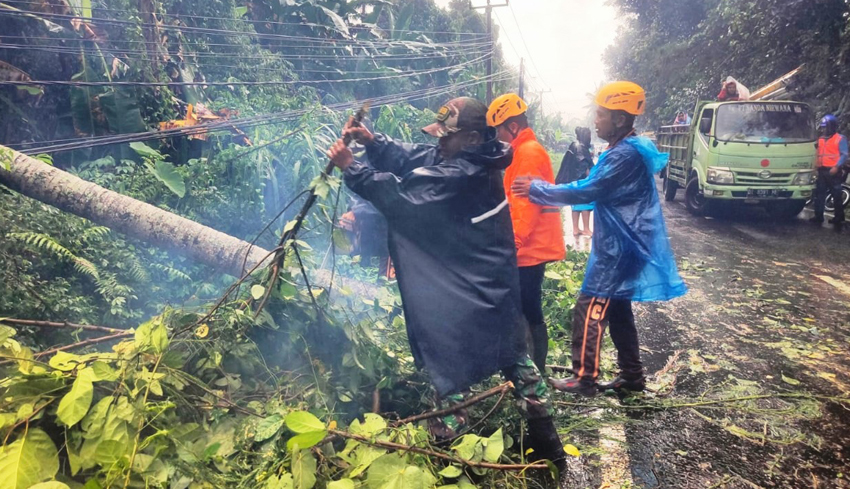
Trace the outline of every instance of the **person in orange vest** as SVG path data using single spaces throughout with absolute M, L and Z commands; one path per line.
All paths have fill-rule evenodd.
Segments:
M 809 221 L 819 224 L 824 222 L 824 210 L 827 193 L 832 195 L 835 206 L 835 217 L 829 221 L 839 229 L 844 221 L 844 207 L 841 193 L 841 186 L 845 177 L 844 166 L 848 157 L 848 143 L 846 137 L 838 133 L 838 121 L 832 114 L 825 115 L 818 126 L 821 133 L 817 147 L 817 180 L 813 198 L 815 215 Z
M 514 93 L 507 93 L 497 98 L 491 103 L 487 113 L 487 125 L 496 128 L 497 136 L 502 142 L 509 143 L 514 151 L 511 165 L 505 170 L 504 183 L 513 226 L 519 271 L 522 311 L 529 328 L 529 348 L 532 359 L 539 370 L 544 373 L 548 351 L 548 333 L 542 308 L 542 284 L 547 263 L 564 259 L 566 255 L 560 211 L 557 207 L 538 205 L 526 199 L 516 198 L 510 190 L 512 182 L 519 176 L 531 176 L 554 184 L 554 174 L 549 154 L 538 141 L 528 122 L 526 113 L 528 108 L 526 102 Z

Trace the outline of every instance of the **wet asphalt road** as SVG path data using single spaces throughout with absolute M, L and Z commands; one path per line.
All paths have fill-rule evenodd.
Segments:
M 686 211 L 680 194 L 675 202 L 663 203 L 669 235 L 682 273 L 690 289 L 688 295 L 672 302 L 637 305 L 635 311 L 652 392 L 624 402 L 634 403 L 628 408 L 612 395 L 586 400 L 558 394 L 555 399 L 580 406 L 560 405 L 575 423 L 560 421 L 564 439 L 581 447 L 583 456 L 573 461 L 561 487 L 624 488 L 850 488 L 850 403 L 828 398 L 850 398 L 850 227 L 839 234 L 827 226 L 809 224 L 810 210 L 791 222 L 773 222 L 761 209 L 741 208 L 710 218 L 696 218 Z M 612 375 L 615 354 L 609 342 L 606 358 L 609 369 L 602 378 Z

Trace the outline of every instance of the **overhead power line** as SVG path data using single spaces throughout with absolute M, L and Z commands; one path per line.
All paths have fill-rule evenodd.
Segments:
M 171 86 L 272 86 L 302 84 L 316 84 L 373 81 L 391 79 L 406 78 L 456 69 L 486 60 L 490 54 L 455 65 L 441 67 L 427 70 L 417 71 L 402 74 L 371 77 L 311 80 L 254 81 L 239 81 L 217 82 L 198 81 L 186 82 L 148 82 L 126 81 L 101 81 L 91 82 L 87 81 L 51 80 L 5 81 L 0 81 L 0 86 L 63 86 L 96 87 L 127 86 L 152 87 Z
M 229 130 L 234 127 L 245 128 L 284 122 L 298 118 L 308 113 L 311 109 L 300 109 L 296 110 L 222 121 L 185 128 L 179 128 L 167 130 L 97 137 L 65 144 L 45 145 L 20 151 L 27 154 L 53 153 L 107 145 L 193 135 L 224 130 Z M 423 99 L 443 94 L 484 83 L 491 79 L 499 81 L 509 76 L 509 72 L 503 71 L 492 76 L 455 84 L 389 95 L 370 99 L 371 107 L 380 107 L 386 105 Z M 335 111 L 348 110 L 358 107 L 358 102 L 344 102 L 325 106 L 323 108 Z
M 252 37 L 267 40 L 289 40 L 304 43 L 331 44 L 349 44 L 354 45 L 365 44 L 395 46 L 403 46 L 418 43 L 414 41 L 401 41 L 377 39 L 367 40 L 328 38 L 292 35 L 264 33 L 200 27 L 172 25 L 141 22 L 95 17 L 90 17 L 84 20 L 90 21 L 96 24 L 136 27 L 150 27 L 165 31 L 174 31 L 214 35 L 224 35 L 238 37 Z M 81 18 L 79 16 L 24 10 L 10 10 L 0 9 L 0 15 L 30 18 L 32 15 L 44 18 L 70 21 Z M 418 42 L 425 47 L 430 43 Z
M 177 18 L 186 18 L 206 20 L 217 20 L 267 25 L 315 27 L 333 31 L 340 31 L 336 27 L 323 24 L 305 22 L 301 23 L 264 20 L 196 15 L 165 12 L 164 15 Z M 404 30 L 404 32 L 423 34 L 444 34 L 478 36 L 486 36 L 486 34 L 475 32 L 435 31 L 411 30 Z M 121 9 L 98 7 L 93 7 L 92 11 L 101 11 L 136 15 L 140 12 Z M 18 5 L 40 5 L 44 2 L 39 2 L 27 0 L 6 0 L 2 3 Z M 364 25 L 348 25 L 348 29 L 373 29 L 372 25 L 362 24 Z
M 509 5 L 509 9 L 511 13 L 518 31 L 520 38 L 531 63 L 535 70 L 542 83 L 548 88 L 550 88 L 549 84 L 545 80 L 542 75 L 535 62 L 531 51 L 528 47 L 525 41 L 524 36 L 520 27 L 514 11 L 511 4 Z

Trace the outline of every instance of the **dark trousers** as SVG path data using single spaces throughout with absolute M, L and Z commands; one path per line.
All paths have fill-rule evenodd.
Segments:
M 830 168 L 822 167 L 818 169 L 816 184 L 813 197 L 815 218 L 822 221 L 824 217 L 825 200 L 828 194 L 831 194 L 835 205 L 835 216 L 838 221 L 844 221 L 844 208 L 842 195 L 842 184 L 844 176 L 843 172 L 839 170 L 836 175 L 829 175 Z
M 639 343 L 630 300 L 599 298 L 581 294 L 574 308 L 572 329 L 572 364 L 576 377 L 584 381 L 595 383 L 598 377 L 602 342 L 606 326 L 610 328 L 610 333 L 618 354 L 618 364 L 623 378 L 634 380 L 643 376 L 643 368 L 640 358 Z
M 545 371 L 545 365 L 548 352 L 548 334 L 544 319 L 544 315 L 542 307 L 542 285 L 546 264 L 542 264 L 525 267 L 519 267 L 519 276 L 522 312 L 528 324 L 528 343 L 530 356 L 541 373 Z

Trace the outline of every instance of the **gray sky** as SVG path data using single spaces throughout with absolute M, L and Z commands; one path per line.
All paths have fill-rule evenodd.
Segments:
M 602 57 L 606 47 L 612 43 L 618 28 L 617 11 L 612 7 L 607 6 L 605 0 L 510 0 L 510 7 L 493 8 L 494 23 L 501 26 L 499 39 L 506 61 L 519 67 L 520 57 L 525 57 L 526 70 L 532 86 L 542 89 L 550 89 L 551 93 L 544 94 L 544 108 L 547 113 L 560 112 L 567 121 L 574 117 L 582 119 L 586 116 L 588 100 L 585 94 L 594 91 L 597 85 L 606 79 Z M 475 6 L 486 4 L 486 0 L 472 0 Z M 436 0 L 438 5 L 445 6 L 450 0 Z M 504 0 L 492 0 L 493 3 L 504 3 Z

